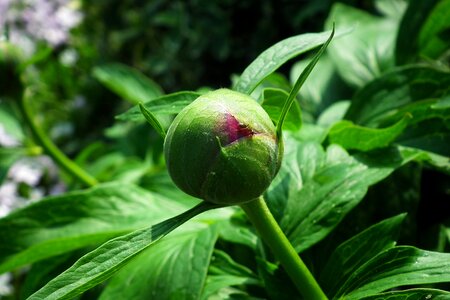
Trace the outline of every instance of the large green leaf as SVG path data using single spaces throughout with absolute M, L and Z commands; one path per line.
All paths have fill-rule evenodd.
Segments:
M 321 287 L 325 290 L 328 295 L 334 295 L 339 287 L 343 284 L 354 271 L 378 254 L 386 249 L 394 247 L 400 231 L 400 226 L 406 215 L 402 214 L 385 220 L 372 226 L 338 246 L 332 254 L 327 263 L 320 277 Z
M 408 115 L 390 127 L 378 129 L 364 127 L 353 124 L 351 121 L 341 121 L 333 125 L 329 132 L 329 139 L 331 143 L 339 144 L 346 149 L 352 149 L 364 151 L 368 151 L 379 148 L 386 147 L 398 137 L 404 130 L 408 124 L 408 120 L 412 117 Z
M 199 205 L 177 216 L 160 223 L 110 240 L 93 251 L 80 258 L 77 262 L 64 272 L 49 282 L 34 294 L 30 296 L 29 300 L 46 299 L 68 299 L 80 294 L 107 279 L 125 265 L 133 258 L 144 250 L 151 246 L 157 241 L 190 219 L 207 210 L 218 207 L 207 202 L 201 202 Z
M 244 93 L 249 94 L 254 90 L 261 81 L 276 70 L 287 61 L 299 55 L 315 48 L 325 43 L 330 35 L 331 31 L 326 31 L 328 32 L 302 34 L 297 36 L 291 37 L 281 41 L 272 46 L 260 54 L 243 72 L 233 87 L 234 90 Z M 337 35 L 341 35 L 347 33 L 349 30 L 339 30 Z
M 217 236 L 217 226 L 196 222 L 190 222 L 176 231 L 139 255 L 115 275 L 101 294 L 100 299 L 150 299 L 156 297 L 161 300 L 168 299 L 199 299 L 204 284 L 211 256 Z
M 415 1 L 409 1 L 409 4 L 400 24 L 397 36 L 395 54 L 396 62 L 399 66 L 414 61 L 418 56 L 421 50 L 420 48 L 436 42 L 442 44 L 435 39 L 440 37 L 438 36 L 434 36 L 434 34 L 438 34 L 442 24 L 449 20 L 441 19 L 449 12 L 441 11 L 436 11 L 431 18 L 430 14 L 439 2 L 446 2 L 441 0 L 417 0 Z M 427 23 L 427 28 L 423 28 L 425 23 Z M 421 45 L 418 43 L 421 38 Z M 430 36 L 425 36 L 425 34 L 430 34 Z
M 117 63 L 107 64 L 108 65 L 99 66 L 94 69 L 93 74 L 100 82 L 126 100 L 133 104 L 137 104 L 141 102 L 145 102 L 160 96 L 163 94 L 162 88 L 137 70 L 122 64 Z
M 202 299 L 209 299 L 214 295 L 220 294 L 220 291 L 231 286 L 240 285 L 254 285 L 261 286 L 261 283 L 254 273 L 246 267 L 234 261 L 226 252 L 219 250 L 214 250 L 209 269 L 209 273 L 202 294 Z
M 335 64 L 339 73 L 344 80 L 350 84 L 359 87 L 377 77 L 384 72 L 394 66 L 393 53 L 393 44 L 395 40 L 398 21 L 397 19 L 375 16 L 364 11 L 341 3 L 335 3 L 332 7 L 326 23 L 326 28 L 331 28 L 333 22 L 341 26 L 354 26 L 354 30 L 348 35 L 336 40 L 330 48 L 328 52 L 332 60 Z
M 112 183 L 98 186 L 84 191 L 72 192 L 58 196 L 46 198 L 11 214 L 0 220 L 0 255 L 1 259 L 0 268 L 0 273 L 56 255 L 101 242 L 113 237 L 162 220 L 183 210 L 185 207 L 173 201 L 168 200 L 160 195 L 151 193 L 132 185 Z
M 333 102 L 340 98 L 346 88 L 341 79 L 337 75 L 337 71 L 328 54 L 326 52 L 316 64 L 314 71 L 310 75 L 302 87 L 299 93 L 299 99 L 303 113 L 307 112 L 315 117 L 316 117 Z M 302 60 L 294 64 L 290 71 L 290 82 L 293 85 L 303 70 L 304 70 L 311 60 L 309 57 L 308 59 Z
M 280 142 L 282 139 L 282 128 L 287 115 L 294 102 L 296 102 L 296 98 L 301 88 L 313 70 L 315 66 L 329 45 L 333 38 L 335 33 L 335 28 L 334 23 L 329 37 L 305 68 L 300 74 L 293 86 L 285 102 L 283 107 L 278 121 L 276 125 L 276 135 Z
M 195 92 L 183 91 L 158 97 L 150 101 L 144 102 L 143 104 L 146 109 L 154 114 L 176 114 L 180 112 L 184 107 L 188 105 L 201 95 Z M 140 110 L 138 106 L 136 106 L 121 114 L 116 117 L 117 119 L 125 121 L 144 121 L 145 119 Z
M 325 152 L 320 146 L 311 146 L 311 143 L 304 143 L 297 146 L 298 156 L 297 161 L 300 166 L 303 182 L 301 188 L 297 190 L 288 189 L 289 192 L 283 203 L 278 205 L 282 210 L 281 226 L 284 231 L 298 252 L 303 251 L 324 238 L 363 197 L 366 193 L 369 186 L 385 178 L 395 169 L 418 156 L 418 153 L 401 153 L 397 148 L 387 149 L 377 152 L 372 152 L 368 155 L 349 156 L 340 146 L 331 144 Z M 268 192 L 278 193 L 277 187 L 273 187 Z M 282 168 L 280 176 L 288 176 Z M 269 194 L 268 201 L 276 197 Z M 283 163 L 292 164 L 291 160 Z M 286 184 L 286 179 L 285 181 L 277 184 Z
M 360 300 L 446 300 L 450 299 L 450 292 L 440 290 L 432 289 L 412 289 L 408 290 L 400 291 L 395 291 L 377 294 L 376 295 L 360 298 Z
M 234 275 L 212 275 L 207 277 L 203 292 L 203 293 L 200 299 L 204 300 L 221 299 L 235 299 L 234 297 L 229 298 L 224 296 L 223 294 L 227 294 L 226 290 L 231 289 L 229 288 L 234 286 L 253 285 L 259 285 L 257 280 L 246 277 L 241 277 Z M 259 298 L 248 297 L 249 300 L 255 300 Z M 239 297 L 237 299 L 248 299 Z
M 369 296 L 392 288 L 407 285 L 426 284 L 450 281 L 450 253 L 443 253 L 427 251 L 407 246 L 399 246 L 387 250 L 372 259 L 355 271 L 341 287 L 333 299 L 338 299 L 343 296 L 349 300 L 353 300 L 360 299 L 365 296 Z
M 434 59 L 439 57 L 444 52 L 450 48 L 450 0 L 441 0 L 436 4 L 422 27 L 418 36 L 418 46 L 421 55 Z
M 361 125 L 372 127 L 389 114 L 397 113 L 395 112 L 404 106 L 420 100 L 429 99 L 433 98 L 438 99 L 449 93 L 450 79 L 450 72 L 439 70 L 435 68 L 424 66 L 416 65 L 399 68 L 385 74 L 381 77 L 374 80 L 365 86 L 355 94 L 350 107 L 346 114 L 345 118 Z
M 285 102 L 288 97 L 288 93 L 280 89 L 266 88 L 263 92 L 263 101 L 261 104 L 264 109 L 275 123 L 279 120 L 281 113 L 283 107 Z M 301 115 L 301 111 L 298 102 L 294 102 L 286 117 L 285 121 L 283 125 L 283 129 L 294 131 L 300 129 L 302 122 Z

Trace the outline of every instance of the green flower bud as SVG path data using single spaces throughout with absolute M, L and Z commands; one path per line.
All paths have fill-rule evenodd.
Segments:
M 186 193 L 198 198 L 218 204 L 233 204 L 242 203 L 257 198 L 267 189 L 278 170 L 281 160 L 281 152 L 276 138 L 275 127 L 270 118 L 260 105 L 247 95 L 225 89 L 220 89 L 203 95 L 182 110 L 174 120 L 169 129 L 165 140 L 164 149 L 166 161 L 169 173 L 177 186 Z
M 14 98 L 18 96 L 22 90 L 22 84 L 18 70 L 18 67 L 23 60 L 22 54 L 18 48 L 11 44 L 7 42 L 0 42 L 0 97 L 5 96 Z

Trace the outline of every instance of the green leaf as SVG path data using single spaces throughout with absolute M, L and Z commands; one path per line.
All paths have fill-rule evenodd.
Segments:
M 142 114 L 150 125 L 152 126 L 163 139 L 165 138 L 166 134 L 165 130 L 161 124 L 155 116 L 141 103 L 139 103 L 139 107 Z
M 254 279 L 246 277 L 241 277 L 233 275 L 211 275 L 207 277 L 206 281 L 202 295 L 200 299 L 204 300 L 215 299 L 234 299 L 236 298 L 224 298 L 221 292 L 223 290 L 233 286 L 252 285 L 258 285 L 258 281 Z M 256 298 L 249 298 L 247 299 L 258 299 Z M 242 298 L 237 298 L 238 299 Z
M 328 51 L 331 59 L 335 64 L 338 71 L 342 78 L 348 83 L 356 87 L 360 87 L 374 79 L 387 70 L 394 66 L 393 51 L 393 44 L 395 40 L 398 21 L 394 19 L 372 15 L 365 11 L 340 3 L 334 3 L 325 25 L 326 28 L 331 28 L 333 22 L 342 26 L 354 26 L 352 33 L 336 40 Z
M 316 54 L 311 61 L 302 72 L 296 81 L 287 98 L 282 109 L 281 114 L 276 127 L 276 133 L 277 137 L 281 142 L 282 130 L 283 124 L 290 109 L 296 98 L 296 97 L 302 86 L 314 68 L 314 67 L 327 48 L 333 38 L 335 31 L 335 27 L 333 23 L 333 27 L 329 37 Z
M 376 126 L 380 121 L 388 115 L 394 113 L 404 106 L 420 100 L 435 98 L 436 99 L 440 98 L 448 93 L 448 88 L 450 85 L 450 72 L 448 72 L 425 66 L 416 65 L 399 68 L 385 74 L 369 83 L 356 93 L 352 100 L 352 104 L 346 114 L 345 118 L 352 121 L 356 124 L 372 127 Z
M 389 18 L 396 19 L 400 19 L 405 11 L 407 6 L 407 2 L 403 0 L 376 0 L 375 2 L 375 6 L 378 11 L 385 16 L 388 16 Z
M 299 55 L 315 48 L 325 43 L 329 38 L 331 31 L 326 31 L 328 32 L 303 34 L 288 38 L 277 43 L 264 51 L 246 68 L 232 88 L 239 92 L 250 94 L 258 85 L 261 81 L 276 70 L 287 61 Z M 342 35 L 348 32 L 348 30 L 340 30 L 337 35 Z
M 264 109 L 275 123 L 279 120 L 281 114 L 282 108 L 289 94 L 284 91 L 279 89 L 270 88 L 266 88 L 263 92 L 263 101 L 261 104 Z M 299 130 L 301 126 L 302 122 L 301 115 L 301 111 L 298 102 L 294 101 L 293 104 L 286 117 L 285 123 L 283 125 L 283 129 L 294 131 Z
M 411 300 L 445 300 L 450 299 L 450 293 L 445 291 L 438 290 L 432 289 L 409 289 L 411 290 L 398 291 L 382 293 L 371 296 L 360 298 L 360 300 L 406 300 L 404 299 Z
M 135 300 L 157 298 L 162 300 L 167 299 L 199 299 L 206 277 L 211 256 L 217 237 L 217 226 L 196 222 L 190 222 L 176 231 L 153 246 L 144 251 L 115 275 L 101 294 L 99 299 L 131 299 Z
M 435 59 L 450 48 L 450 0 L 441 0 L 436 4 L 423 25 L 418 36 L 417 35 L 419 51 L 421 55 L 433 59 Z
M 201 202 L 199 205 L 177 216 L 160 223 L 110 240 L 93 251 L 80 258 L 78 261 L 67 270 L 52 280 L 34 294 L 30 296 L 29 300 L 46 299 L 68 299 L 80 294 L 109 278 L 111 276 L 138 254 L 175 229 L 190 219 L 199 214 L 210 209 L 218 207 L 207 202 Z
M 400 231 L 400 227 L 406 215 L 405 213 L 397 216 L 384 220 L 379 223 L 372 226 L 341 244 L 336 248 L 330 257 L 320 277 L 320 285 L 325 290 L 328 295 L 334 295 L 339 287 L 344 283 L 353 272 L 382 251 L 394 247 Z
M 395 148 L 384 149 L 378 152 L 372 152 L 368 155 L 361 155 L 349 156 L 340 146 L 332 144 L 328 148 L 326 152 L 320 148 L 308 146 L 306 150 L 307 144 L 301 144 L 297 146 L 297 151 L 304 153 L 298 159 L 299 166 L 309 163 L 310 167 L 300 168 L 304 181 L 302 187 L 296 191 L 291 191 L 285 200 L 285 207 L 282 213 L 280 225 L 297 251 L 300 252 L 310 247 L 325 237 L 343 218 L 349 211 L 359 203 L 366 193 L 369 186 L 374 184 L 387 177 L 395 169 L 417 157 L 417 153 L 409 152 L 403 153 Z M 293 164 L 286 160 L 282 163 Z M 277 190 L 274 186 L 270 190 Z
M 158 97 L 163 94 L 161 87 L 144 75 L 135 69 L 118 63 L 114 63 L 96 67 L 93 72 L 94 77 L 107 87 L 125 100 L 126 100 L 133 104 L 137 104 L 141 102 L 145 102 Z
M 244 266 L 234 261 L 226 252 L 219 250 L 214 250 L 209 269 L 209 274 L 220 275 L 232 275 L 257 279 L 257 277 L 251 270 Z
M 302 87 L 297 98 L 299 99 L 301 108 L 303 113 L 307 112 L 315 117 L 316 117 L 332 103 L 341 97 L 341 95 L 345 95 L 346 90 L 346 86 L 339 77 L 336 69 L 328 54 L 324 53 L 316 65 L 313 72 L 310 75 Z M 308 65 L 312 58 L 308 58 L 294 64 L 290 71 L 290 80 L 293 85 L 301 73 Z
M 447 120 L 435 119 L 426 120 L 409 127 L 397 140 L 397 143 L 404 146 L 416 148 L 448 157 L 450 156 L 450 149 L 448 146 L 450 143 L 450 125 Z
M 360 298 L 360 300 L 420 300 L 445 300 L 450 299 L 450 293 L 442 290 L 432 289 L 408 289 L 410 290 L 396 291 L 382 293 L 366 297 Z
M 219 250 L 214 250 L 209 269 L 209 274 L 202 295 L 202 299 L 208 299 L 212 296 L 218 294 L 221 289 L 236 285 L 256 285 L 261 286 L 261 283 L 253 272 L 246 267 L 234 261 L 226 252 Z
M 188 105 L 201 95 L 195 92 L 183 91 L 158 97 L 150 101 L 142 103 L 146 109 L 154 114 L 176 114 L 180 112 L 184 107 Z M 143 121 L 144 117 L 140 111 L 139 107 L 136 106 L 121 114 L 115 117 L 118 119 L 124 121 Z
M 443 253 L 427 251 L 407 246 L 399 246 L 387 250 L 372 259 L 355 271 L 341 287 L 333 299 L 338 299 L 343 296 L 348 300 L 359 299 L 365 296 L 369 296 L 396 287 L 407 285 L 426 284 L 450 281 L 450 253 Z
M 72 192 L 57 196 L 49 197 L 14 212 L 0 220 L 0 273 L 46 258 L 78 249 L 85 246 L 99 243 L 111 238 L 162 220 L 183 210 L 185 207 L 173 201 L 168 200 L 160 195 L 151 193 L 132 185 L 111 183 L 97 186 L 88 190 Z
M 250 229 L 249 224 L 243 218 L 243 213 L 239 214 L 235 214 L 229 222 L 222 222 L 219 226 L 219 232 L 220 238 L 226 241 L 234 243 L 241 244 L 247 246 L 251 249 L 256 249 L 257 245 L 258 238 L 252 229 Z
M 346 100 L 342 101 L 339 101 L 334 103 L 323 111 L 317 120 L 317 124 L 319 125 L 328 127 L 339 121 L 343 119 L 351 103 L 350 101 L 344 101 Z
M 420 50 L 419 47 L 418 37 L 420 36 L 423 26 L 433 9 L 441 0 L 417 0 L 415 1 L 409 1 L 409 4 L 404 14 L 399 27 L 397 36 L 395 52 L 395 57 L 397 65 L 402 65 L 413 61 L 417 57 Z M 433 22 L 433 17 L 429 22 Z M 440 17 L 437 21 L 440 23 Z
M 341 121 L 335 124 L 329 131 L 329 137 L 330 143 L 338 144 L 347 149 L 353 149 L 363 151 L 369 151 L 378 148 L 386 147 L 391 143 L 403 132 L 407 125 L 411 116 L 407 115 L 405 117 L 390 127 L 380 129 L 376 129 L 355 125 L 350 121 Z

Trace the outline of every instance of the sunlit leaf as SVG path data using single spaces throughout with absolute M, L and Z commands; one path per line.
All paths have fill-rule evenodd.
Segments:
M 374 79 L 387 70 L 394 66 L 393 49 L 393 44 L 395 40 L 398 21 L 394 19 L 383 17 L 373 15 L 363 10 L 337 2 L 332 7 L 326 22 L 326 28 L 330 28 L 334 22 L 340 26 L 355 27 L 351 33 L 336 40 L 328 51 L 330 57 L 336 66 L 339 73 L 346 82 L 356 87 L 360 87 Z
M 405 129 L 411 116 L 407 115 L 399 121 L 390 127 L 377 129 L 360 126 L 354 124 L 350 121 L 341 121 L 332 126 L 329 132 L 329 139 L 331 143 L 339 144 L 346 149 L 352 149 L 364 151 L 369 151 L 378 148 L 386 147 L 398 137 Z
M 132 185 L 111 183 L 98 186 L 87 190 L 68 193 L 58 196 L 49 197 L 24 208 L 14 212 L 0 220 L 0 255 L 1 259 L 0 268 L 0 273 L 53 256 L 75 250 L 88 245 L 97 244 L 111 238 L 162 220 L 183 210 L 186 207 L 159 195 L 151 193 Z
M 145 102 L 158 97 L 163 94 L 161 87 L 137 70 L 122 64 L 116 63 L 99 66 L 94 69 L 93 74 L 100 82 L 124 99 L 133 104 L 137 104 L 141 102 Z
M 141 103 L 139 103 L 139 107 L 143 116 L 144 116 L 147 121 L 158 133 L 163 139 L 165 138 L 166 134 L 165 130 L 159 121 L 156 116 L 155 116 Z
M 161 300 L 168 299 L 190 299 L 194 300 L 199 298 L 204 284 L 212 252 L 217 236 L 217 226 L 199 222 L 193 223 L 192 222 L 182 227 L 171 235 L 144 251 L 121 270 L 110 280 L 99 299 L 150 299 L 156 297 Z
M 29 298 L 30 300 L 39 299 L 68 299 L 80 294 L 109 278 L 138 254 L 152 245 L 157 241 L 193 217 L 207 210 L 218 207 L 207 202 L 201 202 L 199 205 L 177 216 L 157 224 L 110 240 L 93 251 L 80 258 L 74 265 L 58 276 L 53 279 Z
M 250 94 L 263 79 L 276 70 L 287 61 L 299 55 L 315 48 L 325 43 L 330 35 L 331 31 L 328 32 L 303 34 L 285 39 L 277 43 L 263 52 L 247 67 L 234 85 L 232 89 L 243 93 Z M 339 30 L 336 35 L 339 36 L 348 33 L 349 30 Z
M 201 95 L 195 92 L 184 91 L 157 97 L 150 101 L 142 103 L 146 109 L 154 114 L 176 114 L 180 112 L 184 107 L 188 105 Z M 116 118 L 120 120 L 127 121 L 141 121 L 145 120 L 143 116 L 140 111 L 139 107 L 135 106 L 124 113 L 117 116 Z
M 276 131 L 277 138 L 281 141 L 282 133 L 282 128 L 285 120 L 290 109 L 296 98 L 296 97 L 304 83 L 313 70 L 315 66 L 327 48 L 334 36 L 335 32 L 335 28 L 334 23 L 329 37 L 305 68 L 301 73 L 295 82 L 285 102 L 283 107 L 278 122 L 277 120 Z
M 284 201 L 284 209 L 281 204 L 277 205 L 282 208 L 281 226 L 296 249 L 300 252 L 308 248 L 322 239 L 341 221 L 346 214 L 360 202 L 366 193 L 369 186 L 374 184 L 387 177 L 395 169 L 417 157 L 417 153 L 412 152 L 402 153 L 395 149 L 386 149 L 377 153 L 352 157 L 345 152 L 340 146 L 332 145 L 325 151 L 319 147 L 312 147 L 307 144 L 301 144 L 296 146 L 301 155 L 296 162 L 301 166 L 308 163 L 309 167 L 300 167 L 300 171 L 305 179 L 301 187 L 295 191 L 291 189 Z M 278 193 L 278 189 L 274 185 L 269 192 Z M 288 176 L 282 167 L 279 176 Z M 276 197 L 269 194 L 268 200 Z M 301 148 L 308 149 L 307 153 Z M 292 161 L 286 163 L 292 165 Z M 284 184 L 283 181 L 276 184 Z
M 275 123 L 279 120 L 284 103 L 288 97 L 288 93 L 284 91 L 279 89 L 268 88 L 263 90 L 263 101 L 261 104 L 264 109 Z M 283 129 L 294 131 L 300 129 L 302 122 L 301 115 L 301 111 L 298 102 L 294 102 L 286 117 L 286 119 L 283 125 Z

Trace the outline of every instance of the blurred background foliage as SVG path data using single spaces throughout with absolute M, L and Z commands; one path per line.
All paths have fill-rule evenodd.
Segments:
M 166 93 L 182 90 L 192 90 L 204 86 L 215 88 L 230 86 L 231 74 L 239 74 L 261 52 L 277 41 L 299 33 L 320 31 L 334 1 L 280 1 L 268 0 L 260 1 L 238 0 L 214 1 L 201 0 L 193 1 L 169 1 L 163 0 L 141 1 L 134 0 L 122 1 L 81 1 L 78 6 L 83 15 L 82 22 L 72 30 L 70 37 L 66 42 L 48 51 L 47 44 L 39 43 L 37 52 L 50 56 L 35 64 L 39 82 L 35 97 L 37 110 L 47 112 L 45 120 L 47 128 L 55 128 L 53 138 L 68 153 L 76 153 L 94 140 L 98 139 L 99 133 L 114 122 L 114 115 L 124 110 L 125 103 L 102 86 L 92 76 L 92 70 L 95 66 L 110 62 L 120 62 L 135 68 L 151 78 L 160 85 Z M 344 1 L 345 3 L 359 7 L 371 12 L 375 10 L 373 1 Z M 289 65 L 281 71 L 288 73 Z

